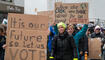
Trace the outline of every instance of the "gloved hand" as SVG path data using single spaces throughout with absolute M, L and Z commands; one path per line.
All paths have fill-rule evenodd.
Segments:
M 73 58 L 73 60 L 78 60 L 78 58 Z
M 49 57 L 50 60 L 54 60 L 54 57 L 52 56 Z

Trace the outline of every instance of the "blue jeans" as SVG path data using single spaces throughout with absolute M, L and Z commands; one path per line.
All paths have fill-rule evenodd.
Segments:
M 79 60 L 84 60 L 84 55 L 81 56 L 81 54 Z
M 81 60 L 84 60 L 84 56 L 83 57 L 82 55 Z

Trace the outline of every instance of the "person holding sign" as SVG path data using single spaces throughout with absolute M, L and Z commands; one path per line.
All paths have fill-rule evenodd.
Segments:
M 6 37 L 4 35 L 4 29 L 2 25 L 0 25 L 0 60 L 4 60 L 5 49 L 6 45 L 5 46 L 6 42 Z
M 75 43 L 73 38 L 72 35 L 69 35 L 66 30 L 66 24 L 65 24 L 62 22 L 58 23 L 57 25 L 59 33 L 59 34 L 54 37 L 52 45 L 52 52 L 50 58 L 56 60 L 73 60 L 73 59 L 75 56 L 75 59 L 74 60 L 78 60 L 76 58 L 77 57 L 77 53 Z
M 47 44 L 47 58 L 48 56 L 47 60 L 49 60 L 49 56 L 51 55 L 52 43 L 54 37 L 56 33 L 55 32 L 53 26 L 50 26 L 49 28 L 49 32 Z
M 104 37 L 102 40 L 102 60 L 105 60 L 105 28 L 102 29 L 102 30 Z
M 91 34 L 91 38 L 101 38 L 101 47 L 100 45 L 101 49 L 101 53 L 102 53 L 101 55 L 103 55 L 103 48 L 104 44 L 103 41 L 104 43 L 104 35 L 105 34 L 101 33 L 101 27 L 97 25 L 94 30 L 95 31 Z M 103 59 L 103 56 L 102 57 Z
M 80 38 L 84 37 L 88 28 L 88 25 L 86 24 L 85 23 L 83 27 L 79 32 L 75 32 L 75 28 L 74 25 L 70 24 L 69 24 L 67 28 L 68 34 L 73 36 L 73 38 L 74 38 L 77 49 L 78 57 L 78 59 L 80 54 L 79 51 L 78 47 L 79 49 L 79 42 Z
M 97 25 L 94 30 L 95 31 L 91 34 L 91 38 L 104 38 L 104 36 L 101 32 L 101 27 Z

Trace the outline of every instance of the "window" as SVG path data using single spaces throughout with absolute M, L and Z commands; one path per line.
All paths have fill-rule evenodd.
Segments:
M 14 1 L 12 0 L 2 0 L 0 1 L 12 2 Z
M 7 1 L 5 0 L 0 0 L 3 1 Z
M 6 0 L 9 2 L 13 2 L 13 0 Z

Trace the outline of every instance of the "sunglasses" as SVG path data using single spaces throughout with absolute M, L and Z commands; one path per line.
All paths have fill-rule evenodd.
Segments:
M 99 30 L 101 29 L 97 29 L 95 30 Z

